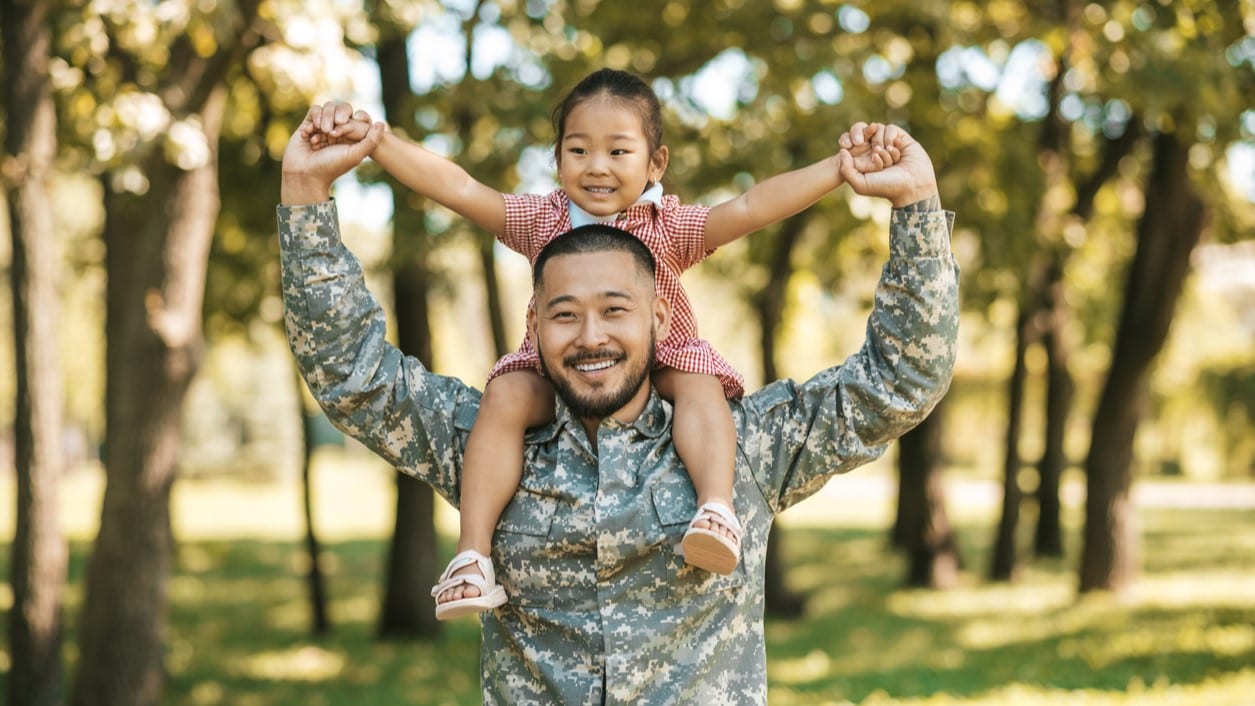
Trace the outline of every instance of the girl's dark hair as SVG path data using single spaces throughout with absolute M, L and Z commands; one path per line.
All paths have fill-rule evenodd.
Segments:
M 551 118 L 556 137 L 555 148 L 555 157 L 560 163 L 562 141 L 565 136 L 566 120 L 572 110 L 582 103 L 590 99 L 604 96 L 631 104 L 640 115 L 643 130 L 652 156 L 663 145 L 663 126 L 660 101 L 650 86 L 640 78 L 627 72 L 611 69 L 602 69 L 590 74 L 580 81 L 554 109 Z

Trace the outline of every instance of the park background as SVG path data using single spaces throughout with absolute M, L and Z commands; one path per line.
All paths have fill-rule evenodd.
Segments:
M 503 191 L 552 189 L 550 107 L 584 73 L 605 65 L 645 75 L 663 99 L 672 159 L 666 186 L 684 199 L 714 203 L 769 175 L 825 158 L 854 120 L 894 121 L 919 138 L 936 163 L 943 204 L 959 214 L 952 244 L 962 268 L 962 344 L 953 387 L 940 410 L 875 464 L 839 479 L 779 520 L 768 579 L 768 668 L 771 704 L 1252 704 L 1255 678 L 1255 210 L 1255 2 L 834 2 L 815 0 L 345 2 L 269 0 L 2 2 L 5 167 L 4 292 L 0 387 L 0 527 L 7 642 L 0 649 L 0 678 L 10 704 L 478 704 L 476 623 L 434 624 L 427 588 L 451 554 L 452 510 L 333 431 L 304 398 L 280 329 L 274 214 L 282 149 L 310 101 L 346 97 Z M 887 207 L 841 189 L 798 216 L 725 248 L 685 276 L 705 335 L 756 385 L 779 376 L 807 377 L 860 345 L 872 290 L 887 252 Z M 527 264 L 451 214 L 395 187 L 370 163 L 336 185 L 346 232 L 404 347 L 440 371 L 479 384 L 496 356 L 518 344 L 527 296 Z

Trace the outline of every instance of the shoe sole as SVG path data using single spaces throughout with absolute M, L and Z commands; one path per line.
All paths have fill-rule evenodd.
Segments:
M 693 528 L 686 535 L 682 543 L 685 562 L 698 568 L 722 575 L 728 575 L 735 570 L 739 557 L 732 543 L 721 535 L 697 528 Z

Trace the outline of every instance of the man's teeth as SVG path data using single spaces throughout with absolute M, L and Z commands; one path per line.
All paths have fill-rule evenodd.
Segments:
M 573 367 L 582 372 L 593 372 L 606 369 L 614 365 L 616 361 L 610 360 L 594 363 L 580 364 Z

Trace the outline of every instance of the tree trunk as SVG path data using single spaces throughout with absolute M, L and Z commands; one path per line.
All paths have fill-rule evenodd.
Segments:
M 1043 312 L 1042 342 L 1046 349 L 1048 365 L 1047 380 L 1046 424 L 1043 455 L 1038 465 L 1039 481 L 1036 497 L 1038 504 L 1038 516 L 1034 539 L 1034 551 L 1037 556 L 1063 557 L 1063 542 L 1061 522 L 1060 485 L 1067 461 L 1065 444 L 1068 418 L 1073 398 L 1073 384 L 1068 367 L 1069 353 L 1066 326 L 1070 316 L 1064 299 L 1063 264 L 1058 254 L 1049 265 Z
M 407 637 L 436 638 L 442 633 L 441 625 L 435 618 L 435 601 L 426 588 L 435 584 L 440 572 L 437 555 L 438 541 L 434 522 L 435 500 L 431 486 L 405 474 L 396 473 L 397 501 L 394 530 L 390 548 L 383 606 L 379 628 L 380 635 L 388 638 Z M 415 260 L 394 273 L 394 292 L 399 346 L 403 352 L 418 358 L 430 369 L 433 356 L 426 287 L 425 264 Z M 416 235 L 401 230 L 405 220 L 397 219 L 397 233 L 409 237 Z
M 164 681 L 162 656 L 168 607 L 166 587 L 170 571 L 172 540 L 168 501 L 178 459 L 183 400 L 202 355 L 201 311 L 208 252 L 219 207 L 217 179 L 217 140 L 227 92 L 224 84 L 215 86 L 199 114 L 212 153 L 207 164 L 184 172 L 157 157 L 149 162 L 150 191 L 144 196 L 116 193 L 107 188 L 105 228 L 107 283 L 106 425 L 105 460 L 107 479 L 100 525 L 87 574 L 83 616 L 81 669 L 72 700 L 76 706 L 124 704 L 142 706 L 159 703 Z
M 482 274 L 485 288 L 484 292 L 495 355 L 499 358 L 517 346 L 517 342 L 511 343 L 507 338 L 504 321 L 504 313 L 501 298 L 501 288 L 495 265 L 495 237 L 491 234 L 478 234 L 477 236 Z
M 767 384 L 779 378 L 776 362 L 775 338 L 781 327 L 788 281 L 792 273 L 792 253 L 803 232 L 807 217 L 804 213 L 783 221 L 780 227 L 779 242 L 772 255 L 767 286 L 752 299 L 759 323 L 763 383 Z M 804 612 L 806 597 L 790 589 L 785 581 L 785 568 L 781 553 L 781 539 L 780 532 L 774 524 L 769 533 L 765 563 L 765 609 L 767 614 L 779 617 L 796 617 Z
M 435 584 L 439 575 L 434 493 L 429 485 L 397 472 L 397 495 L 394 530 L 389 551 L 379 629 L 380 636 L 389 638 L 408 637 L 435 638 L 442 633 L 441 625 L 434 618 L 435 602 L 426 588 Z M 394 209 L 393 232 L 394 256 L 399 258 L 393 278 L 399 348 L 431 369 L 433 360 L 427 293 L 427 238 L 422 213 L 408 208 L 405 187 L 392 182 Z M 383 100 L 390 121 L 413 129 L 412 110 L 405 109 L 413 102 L 404 36 L 380 42 L 378 53 Z
M 0 2 L 4 73 L 3 94 L 7 116 L 3 175 L 12 241 L 11 283 L 16 376 L 14 423 L 16 490 L 16 516 L 10 570 L 13 603 L 9 615 L 9 649 L 8 703 L 26 706 L 51 706 L 64 702 L 63 668 L 60 654 L 62 638 L 61 595 L 67 572 L 67 549 L 58 521 L 59 479 L 66 468 L 60 440 L 63 411 L 63 392 L 58 345 L 59 300 L 56 237 L 49 186 L 56 149 L 56 116 L 48 79 L 50 43 L 47 2 Z
M 1018 447 L 1022 430 L 1024 393 L 1027 376 L 1027 351 L 1037 337 L 1035 322 L 1038 297 L 1031 291 L 1021 305 L 1020 313 L 1017 320 L 1015 358 L 1012 374 L 1008 382 L 1007 423 L 1004 440 L 1003 503 L 988 577 L 995 582 L 1013 580 L 1017 567 L 1016 537 L 1023 495 L 1017 480 L 1022 463 Z
M 899 439 L 900 505 L 908 564 L 905 586 L 942 589 L 953 587 L 957 581 L 960 559 L 954 535 L 948 521 L 945 504 L 941 456 L 943 401 L 922 423 Z
M 305 525 L 305 542 L 309 563 L 307 578 L 311 612 L 311 631 L 314 636 L 326 636 L 331 627 L 328 615 L 324 573 L 321 562 L 321 545 L 316 532 L 314 521 L 311 474 L 313 457 L 317 441 L 313 426 L 314 417 L 306 410 L 303 401 L 305 384 L 298 372 L 296 376 L 297 396 L 302 422 L 303 446 L 301 481 L 303 514 Z
M 1158 134 L 1153 141 L 1153 158 L 1145 191 L 1145 209 L 1138 225 L 1138 245 L 1128 276 L 1124 302 L 1108 376 L 1093 421 L 1090 450 L 1086 460 L 1087 483 L 1086 522 L 1079 584 L 1082 592 L 1097 590 L 1122 591 L 1134 581 L 1140 561 L 1140 536 L 1130 498 L 1134 437 L 1141 415 L 1151 365 L 1166 338 L 1189 265 L 1189 256 L 1200 237 L 1204 222 L 1203 205 L 1188 178 L 1188 147 L 1173 134 Z

